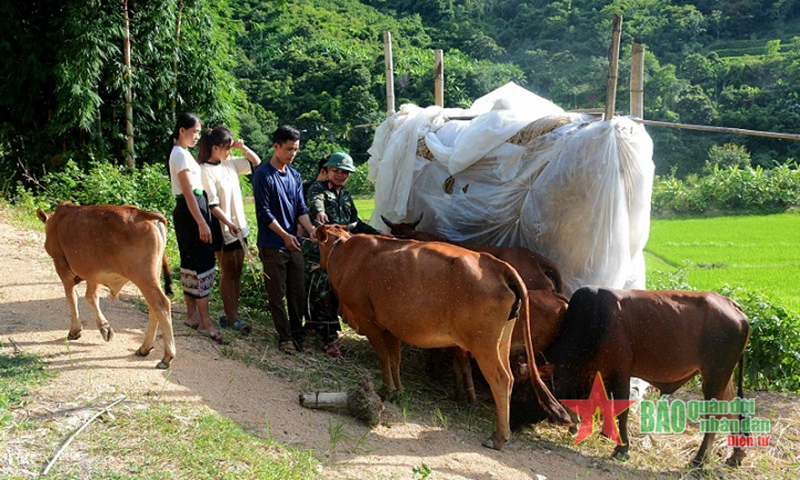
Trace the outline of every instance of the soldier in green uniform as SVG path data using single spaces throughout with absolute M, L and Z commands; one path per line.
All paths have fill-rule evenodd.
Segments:
M 346 153 L 338 152 L 331 155 L 328 161 L 324 165 L 327 169 L 327 179 L 314 182 L 309 188 L 307 202 L 310 218 L 319 224 L 332 223 L 347 226 L 352 224 L 351 233 L 381 234 L 380 231 L 363 222 L 359 217 L 351 195 L 344 186 L 351 172 L 356 171 L 352 158 Z M 306 261 L 306 274 L 308 293 L 306 330 L 315 330 L 322 340 L 324 350 L 334 359 L 342 355 L 337 342 L 338 333 L 341 329 L 338 316 L 338 300 L 333 292 L 326 273 L 321 267 L 319 248 L 316 244 L 304 241 L 303 250 Z

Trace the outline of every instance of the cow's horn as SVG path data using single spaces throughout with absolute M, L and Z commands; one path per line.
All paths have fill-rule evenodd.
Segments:
M 385 216 L 381 215 L 380 216 L 382 220 L 390 229 L 394 229 L 396 226 L 396 224 L 387 219 Z
M 413 222 L 412 227 L 412 228 L 416 228 L 418 226 L 422 219 L 424 214 L 424 212 L 421 212 L 417 220 Z

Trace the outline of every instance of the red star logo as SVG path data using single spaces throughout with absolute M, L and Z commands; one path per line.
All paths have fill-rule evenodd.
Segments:
M 636 400 L 609 400 L 600 372 L 598 371 L 589 399 L 583 400 L 561 400 L 563 404 L 577 413 L 582 418 L 574 446 L 578 444 L 594 432 L 595 424 L 600 414 L 603 418 L 603 433 L 618 444 L 622 445 L 617 424 L 616 417 L 634 404 Z

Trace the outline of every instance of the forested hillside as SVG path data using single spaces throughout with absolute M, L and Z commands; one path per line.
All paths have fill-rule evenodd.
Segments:
M 125 112 L 126 86 L 131 85 L 136 164 L 162 162 L 175 111 L 195 111 L 209 124 L 230 124 L 266 157 L 269 149 L 269 133 L 280 123 L 291 123 L 305 132 L 299 166 L 307 171 L 319 155 L 338 149 L 350 150 L 357 162 L 364 162 L 374 129 L 361 127 L 382 120 L 385 114 L 383 31 L 393 33 L 397 106 L 406 101 L 429 106 L 433 101 L 433 49 L 445 50 L 445 105 L 466 107 L 472 99 L 512 80 L 568 109 L 601 107 L 604 103 L 611 14 L 620 11 L 624 18 L 618 111 L 628 112 L 629 44 L 646 43 L 645 116 L 651 119 L 785 132 L 800 132 L 800 30 L 800 0 L 670 2 L 663 0 L 568 1 L 478 0 L 360 0 L 226 1 L 168 0 L 161 2 L 127 1 L 131 42 L 131 68 L 123 63 L 124 1 L 66 0 L 57 3 L 10 0 L 0 3 L 1 52 L 5 60 L 0 66 L 0 180 L 6 194 L 26 171 L 33 176 L 59 169 L 71 158 L 81 166 L 94 159 L 122 163 L 126 155 Z M 800 158 L 800 142 L 661 129 L 651 127 L 658 173 L 676 172 L 680 175 L 701 171 L 712 145 L 739 144 L 726 150 L 751 155 L 754 166 Z

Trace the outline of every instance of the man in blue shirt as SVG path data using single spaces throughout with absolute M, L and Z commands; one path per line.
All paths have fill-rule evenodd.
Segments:
M 258 227 L 257 244 L 264 274 L 270 310 L 281 350 L 287 353 L 304 350 L 304 332 L 302 326 L 302 317 L 304 310 L 304 262 L 297 236 L 298 223 L 313 237 L 314 228 L 311 223 L 303 195 L 301 174 L 290 166 L 299 150 L 300 133 L 292 127 L 282 125 L 273 134 L 273 155 L 270 161 L 263 164 L 255 173 L 252 179 Z M 288 308 L 288 316 L 283 304 L 284 297 Z

